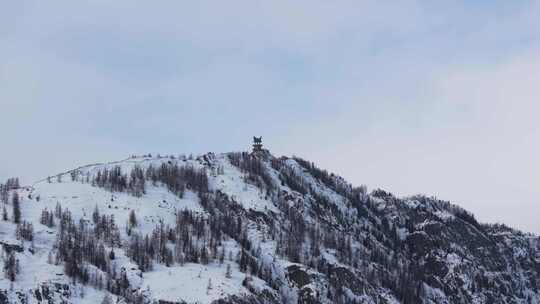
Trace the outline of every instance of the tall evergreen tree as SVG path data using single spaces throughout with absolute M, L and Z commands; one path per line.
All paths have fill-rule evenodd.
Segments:
M 20 200 L 19 196 L 17 192 L 14 192 L 12 199 L 13 215 L 13 222 L 18 224 L 21 220 Z
M 12 282 L 16 280 L 16 275 L 18 272 L 18 262 L 15 257 L 15 254 L 11 251 L 7 256 L 4 261 L 4 266 L 3 268 L 5 277 Z
M 8 219 L 8 215 L 5 205 L 2 208 L 2 219 L 3 221 L 7 221 Z

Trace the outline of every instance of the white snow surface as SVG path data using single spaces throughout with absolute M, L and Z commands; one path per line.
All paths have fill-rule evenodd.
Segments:
M 214 165 L 222 167 L 224 174 L 211 174 L 209 180 L 211 190 L 218 190 L 228 195 L 232 199 L 242 204 L 245 209 L 247 210 L 251 209 L 257 211 L 263 211 L 270 210 L 274 212 L 278 212 L 278 210 L 269 199 L 265 199 L 265 194 L 260 191 L 257 187 L 251 184 L 244 182 L 243 178 L 244 174 L 229 162 L 227 155 L 221 154 L 214 159 Z
M 57 203 L 70 210 L 75 222 L 82 218 L 90 221 L 94 209 L 97 205 L 101 214 L 113 215 L 124 241 L 127 237 L 125 230 L 130 211 L 134 210 L 138 218 L 139 225 L 136 229 L 144 234 L 150 233 L 160 221 L 171 225 L 175 223 L 176 212 L 187 209 L 200 214 L 205 214 L 197 195 L 187 190 L 184 197 L 180 198 L 169 192 L 165 186 L 146 184 L 146 192 L 141 198 L 125 193 L 110 192 L 87 183 L 71 181 L 69 171 L 62 175 L 61 182 L 54 177 L 37 182 L 33 186 L 20 189 L 22 219 L 34 224 L 34 255 L 29 250 L 31 242 L 15 240 L 15 225 L 10 221 L 0 221 L 0 242 L 18 245 L 22 243 L 25 251 L 17 254 L 22 271 L 17 276 L 14 289 L 22 293 L 28 293 L 30 304 L 34 298 L 28 292 L 43 283 L 55 283 L 68 284 L 72 281 L 64 275 L 62 265 L 52 265 L 47 262 L 49 253 L 56 240 L 57 227 L 50 228 L 40 224 L 41 213 L 44 208 L 53 211 Z M 139 287 L 143 290 L 149 289 L 153 299 L 170 301 L 183 300 L 189 303 L 199 303 L 204 304 L 229 295 L 239 295 L 249 293 L 241 284 L 246 275 L 239 272 L 237 262 L 226 260 L 223 265 L 213 264 L 206 265 L 196 264 L 175 265 L 169 268 L 155 263 L 152 271 L 144 273 L 142 279 L 137 275 L 141 273 L 134 264 L 124 255 L 123 250 L 115 249 L 117 268 L 125 267 L 128 271 L 128 277 L 132 286 Z M 271 210 L 277 212 L 277 208 L 259 192 L 258 188 L 243 181 L 241 172 L 229 163 L 226 155 L 219 155 L 215 161 L 224 168 L 226 174 L 213 176 L 209 174 L 210 187 L 224 192 L 248 209 L 259 211 Z M 124 174 L 136 165 L 143 167 L 151 165 L 158 166 L 165 161 L 197 167 L 202 167 L 198 160 L 187 160 L 164 158 L 131 158 L 125 161 L 88 166 L 77 169 L 83 178 L 87 173 L 94 176 L 100 169 L 121 166 Z M 91 287 L 84 287 L 83 297 L 79 293 L 83 288 L 72 287 L 72 298 L 69 303 L 100 303 L 106 293 L 106 290 L 99 291 Z M 234 240 L 223 242 L 234 258 L 239 249 Z M 10 290 L 11 281 L 1 278 L 0 289 Z M 227 262 L 231 265 L 232 278 L 225 278 Z M 254 285 L 265 285 L 260 279 L 254 278 Z M 207 289 L 208 279 L 212 279 L 212 289 Z M 11 206 L 6 207 L 11 218 Z
M 160 265 L 153 271 L 144 274 L 144 285 L 148 287 L 152 292 L 153 297 L 161 300 L 172 301 L 176 301 L 183 300 L 189 303 L 208 303 L 231 294 L 241 295 L 250 293 L 243 287 L 241 283 L 245 277 L 244 273 L 239 272 L 237 268 L 233 266 L 231 278 L 225 278 L 226 266 L 225 262 L 223 265 L 213 264 L 206 265 L 196 264 L 188 264 L 168 268 L 164 266 Z M 210 282 L 211 288 L 207 289 Z

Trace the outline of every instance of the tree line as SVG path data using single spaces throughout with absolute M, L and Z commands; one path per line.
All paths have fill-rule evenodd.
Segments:
M 154 186 L 160 183 L 166 186 L 168 190 L 182 198 L 187 188 L 197 192 L 208 192 L 208 178 L 204 169 L 198 169 L 191 166 L 180 166 L 175 163 L 163 163 L 161 166 L 155 167 L 151 165 L 146 168 L 136 166 L 130 170 L 128 174 L 123 172 L 121 166 L 116 166 L 111 169 L 105 168 L 99 170 L 91 180 L 92 185 L 103 188 L 113 192 L 127 192 L 137 197 L 139 197 L 146 193 L 146 183 L 151 182 Z

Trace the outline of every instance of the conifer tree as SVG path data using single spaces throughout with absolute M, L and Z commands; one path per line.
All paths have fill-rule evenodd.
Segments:
M 129 224 L 130 228 L 135 227 L 138 225 L 136 215 L 134 210 L 131 210 L 129 214 Z
M 7 221 L 8 219 L 8 215 L 5 205 L 4 205 L 2 209 L 2 219 L 3 221 Z
M 228 279 L 232 278 L 232 272 L 230 264 L 227 264 L 226 273 L 225 272 L 225 277 Z
M 18 224 L 19 222 L 20 224 L 21 216 L 20 203 L 20 199 L 18 193 L 16 192 L 14 192 L 12 200 L 13 214 L 13 222 Z
M 17 261 L 13 252 L 10 252 L 4 261 L 4 267 L 3 267 L 5 278 L 11 281 L 12 282 L 14 282 L 16 278 L 16 274 L 19 272 L 17 268 L 18 268 L 18 261 Z

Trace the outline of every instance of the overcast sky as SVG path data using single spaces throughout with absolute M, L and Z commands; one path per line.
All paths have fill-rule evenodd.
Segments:
M 83 164 L 120 159 L 135 153 L 156 153 L 223 152 L 249 149 L 251 135 L 263 135 L 266 146 L 276 155 L 299 155 L 347 178 L 352 183 L 384 188 L 398 195 L 424 193 L 452 201 L 474 212 L 481 221 L 502 223 L 540 234 L 540 123 L 540 5 L 538 1 L 318 1 L 144 1 L 90 1 L 5 1 L 0 7 L 0 179 L 19 175 L 25 183 Z

